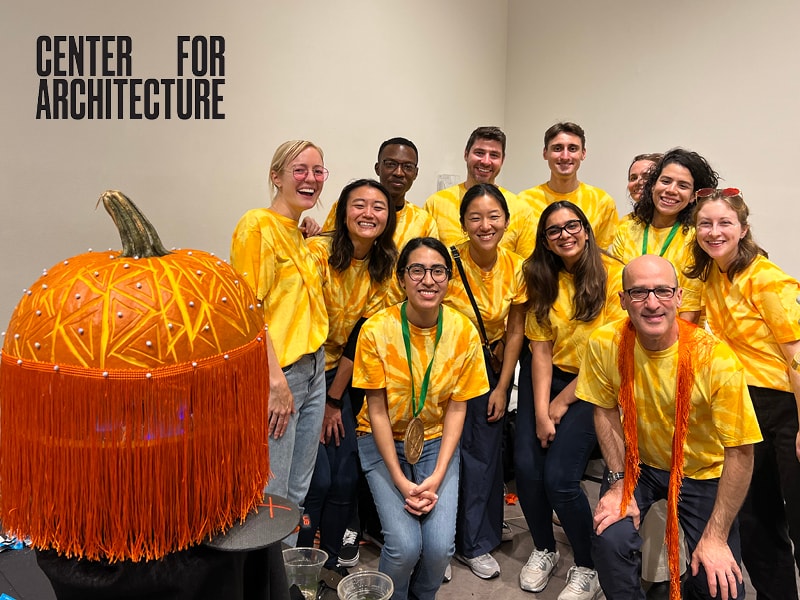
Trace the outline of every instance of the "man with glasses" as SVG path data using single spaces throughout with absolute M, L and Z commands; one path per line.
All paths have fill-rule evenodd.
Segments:
M 506 144 L 506 135 L 500 128 L 491 126 L 485 126 L 474 129 L 467 142 L 464 154 L 467 170 L 466 180 L 459 184 L 439 191 L 429 197 L 423 206 L 435 219 L 439 233 L 439 239 L 448 247 L 459 244 L 467 240 L 460 221 L 460 203 L 466 191 L 478 183 L 489 183 L 494 185 L 504 163 Z M 531 254 L 535 241 L 535 224 L 531 227 L 532 217 L 530 208 L 511 192 L 498 186 L 508 204 L 510 215 L 509 225 L 499 245 L 525 258 Z
M 531 226 L 535 232 L 539 216 L 547 206 L 557 201 L 567 200 L 575 204 L 583 210 L 592 226 L 598 245 L 602 249 L 607 249 L 612 243 L 619 219 L 615 202 L 605 191 L 581 182 L 578 178 L 578 171 L 586 156 L 585 137 L 584 131 L 579 125 L 570 122 L 561 122 L 553 125 L 544 134 L 543 158 L 548 162 L 550 177 L 547 182 L 519 193 L 518 197 L 532 209 L 535 219 Z
M 388 191 L 397 212 L 397 224 L 393 238 L 399 252 L 408 240 L 418 237 L 439 237 L 436 223 L 429 213 L 406 199 L 406 195 L 411 188 L 418 174 L 418 149 L 412 141 L 402 137 L 394 137 L 383 142 L 380 146 L 374 169 L 381 183 Z M 336 206 L 335 202 L 322 228 L 326 231 L 333 230 Z
M 608 469 L 594 517 L 593 559 L 607 600 L 645 598 L 640 582 L 641 560 L 638 527 L 653 502 L 666 497 L 668 506 L 667 529 L 672 595 L 677 598 L 680 575 L 678 560 L 678 524 L 684 528 L 691 563 L 684 587 L 685 598 L 740 598 L 744 596 L 737 514 L 747 491 L 753 466 L 753 444 L 762 441 L 741 364 L 729 347 L 711 334 L 677 317 L 682 297 L 674 267 L 667 260 L 652 254 L 633 259 L 623 270 L 620 300 L 629 318 L 602 327 L 591 335 L 578 378 L 576 396 L 594 405 L 597 435 Z

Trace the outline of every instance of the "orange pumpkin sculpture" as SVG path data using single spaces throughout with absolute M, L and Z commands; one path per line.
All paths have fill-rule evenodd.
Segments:
M 165 251 L 152 225 L 122 193 L 109 190 L 100 198 L 120 231 L 123 252 L 91 252 L 70 258 L 48 270 L 22 297 L 6 332 L 0 369 L 0 520 L 7 531 L 29 536 L 36 547 L 51 548 L 70 558 L 152 560 L 197 543 L 243 518 L 260 500 L 269 474 L 268 441 L 268 369 L 263 318 L 253 293 L 229 265 L 208 253 L 196 250 Z

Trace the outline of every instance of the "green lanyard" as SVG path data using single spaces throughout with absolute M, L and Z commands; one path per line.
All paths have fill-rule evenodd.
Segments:
M 662 257 L 667 249 L 675 236 L 679 227 L 681 226 L 680 222 L 676 222 L 672 227 L 658 255 Z M 649 224 L 646 224 L 644 230 L 642 249 L 642 255 L 647 255 L 648 238 L 649 228 Z
M 431 372 L 436 350 L 442 333 L 442 308 L 440 304 L 439 310 L 435 342 L 432 356 L 428 365 L 423 379 L 418 407 L 417 405 L 413 375 L 410 336 L 408 321 L 406 313 L 406 301 L 401 306 L 401 317 L 402 331 L 411 381 L 412 393 L 412 405 L 413 417 L 417 417 L 421 412 L 424 405 L 427 393 Z

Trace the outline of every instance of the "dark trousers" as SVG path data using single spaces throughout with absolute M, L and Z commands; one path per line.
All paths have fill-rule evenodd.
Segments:
M 739 517 L 741 531 L 743 559 L 759 600 L 798 600 L 798 594 L 795 576 L 800 564 L 800 466 L 795 451 L 795 439 L 799 428 L 794 395 L 788 392 L 748 386 L 764 440 L 755 445 L 754 468 L 750 487 Z
M 504 512 L 502 454 L 502 444 L 504 428 L 504 418 L 492 423 L 487 420 L 487 413 L 489 393 L 469 400 L 460 446 L 461 462 L 459 502 L 456 535 L 456 551 L 470 559 L 492 551 L 501 541 L 503 516 Z M 496 385 L 497 380 L 487 362 L 486 369 L 492 391 Z
M 515 445 L 515 471 L 520 505 L 537 549 L 552 551 L 556 550 L 552 519 L 553 509 L 557 513 L 574 553 L 576 565 L 590 568 L 594 566 L 591 553 L 592 513 L 588 499 L 580 484 L 589 459 L 596 445 L 592 405 L 580 400 L 572 403 L 556 429 L 555 438 L 548 448 L 542 448 L 537 436 L 529 365 L 526 377 L 522 368 L 520 372 Z M 554 399 L 575 376 L 554 367 L 553 371 L 550 400 Z M 528 383 L 523 389 L 523 378 Z
M 601 586 L 608 600 L 645 600 L 645 595 L 641 587 L 641 539 L 630 517 L 628 517 L 611 525 L 599 536 L 593 535 L 593 554 Z M 712 512 L 716 497 L 719 479 L 697 480 L 684 478 L 680 493 L 678 508 L 679 521 L 684 530 L 689 556 L 693 554 Z M 667 497 L 670 472 L 653 468 L 643 464 L 635 495 L 643 519 L 653 502 Z M 683 587 L 685 600 L 703 599 L 710 600 L 706 573 L 701 564 L 697 577 L 692 575 L 690 569 Z M 741 555 L 738 524 L 735 520 L 728 536 L 728 544 L 737 563 L 741 564 Z M 745 598 L 744 583 L 737 585 L 737 600 Z M 606 492 L 608 486 L 604 483 L 601 487 L 601 495 Z
M 342 398 L 343 402 L 342 417 L 345 433 L 338 447 L 332 439 L 327 445 L 320 442 L 315 467 L 309 489 L 304 502 L 304 508 L 309 518 L 309 526 L 302 528 L 298 536 L 297 545 L 301 547 L 313 547 L 315 533 L 319 528 L 320 538 L 320 547 L 329 557 L 325 567 L 332 568 L 336 565 L 343 535 L 356 509 L 356 494 L 359 475 L 358 454 L 355 427 L 355 420 L 347 390 Z M 337 369 L 331 369 L 326 374 L 326 383 L 329 387 Z

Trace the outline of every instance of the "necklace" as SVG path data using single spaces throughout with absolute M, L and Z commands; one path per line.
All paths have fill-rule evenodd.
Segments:
M 419 416 L 424 406 L 436 351 L 442 332 L 443 311 L 440 305 L 439 310 L 435 341 L 432 355 L 428 364 L 422 383 L 418 403 L 416 396 L 413 374 L 409 326 L 406 311 L 407 301 L 401 305 L 401 321 L 402 331 L 411 382 L 412 394 L 411 401 L 412 417 L 405 431 L 404 444 L 404 452 L 406 460 L 409 464 L 416 464 L 421 456 L 424 443 L 424 425 Z

